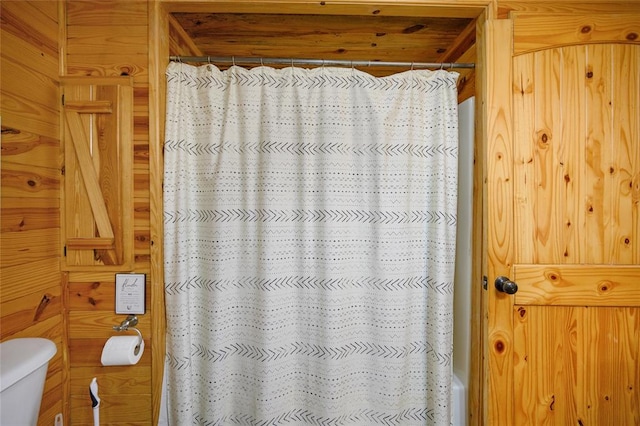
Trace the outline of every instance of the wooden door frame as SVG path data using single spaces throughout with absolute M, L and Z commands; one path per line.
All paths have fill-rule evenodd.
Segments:
M 483 220 L 486 216 L 485 187 L 486 175 L 485 156 L 488 138 L 487 113 L 488 92 L 497 83 L 487 62 L 495 52 L 486 47 L 486 24 L 496 18 L 495 0 L 468 0 L 456 2 L 429 0 L 418 0 L 398 2 L 394 0 L 349 0 L 321 2 L 313 0 L 150 0 L 148 4 L 149 10 L 149 143 L 151 267 L 150 272 L 151 289 L 152 365 L 152 414 L 153 424 L 157 424 L 159 418 L 164 370 L 166 325 L 165 320 L 163 254 L 163 146 L 165 107 L 165 71 L 169 61 L 169 15 L 174 12 L 245 13 L 281 13 L 363 15 L 382 12 L 391 15 L 476 18 L 476 119 L 473 216 L 474 220 L 473 226 L 471 338 L 471 366 L 469 386 L 468 412 L 470 425 L 487 424 L 487 370 L 485 337 L 487 332 L 487 309 L 486 292 L 482 290 L 482 277 L 487 275 L 485 247 L 486 225 Z
M 497 276 L 511 276 L 510 267 L 513 263 L 514 237 L 512 226 L 513 175 L 512 158 L 512 91 L 510 83 L 512 72 L 511 59 L 512 21 L 508 19 L 489 21 L 487 27 L 485 60 L 486 68 L 483 80 L 490 89 L 487 93 L 486 106 L 481 113 L 481 118 L 486 126 L 484 146 L 486 150 L 484 171 L 486 171 L 483 210 L 486 248 L 485 265 L 488 289 L 483 295 L 483 307 L 486 311 L 486 322 L 483 335 L 484 369 L 486 376 L 484 396 L 486 405 L 484 411 L 487 425 L 513 425 L 513 411 L 514 405 L 512 389 L 513 379 L 513 345 L 510 339 L 513 333 L 513 296 L 495 291 L 493 281 Z M 510 313 L 501 318 L 495 313 Z

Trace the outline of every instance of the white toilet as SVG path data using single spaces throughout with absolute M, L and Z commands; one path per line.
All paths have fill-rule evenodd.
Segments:
M 36 425 L 38 418 L 49 361 L 55 354 L 57 350 L 56 345 L 50 340 L 43 338 L 16 338 L 0 343 L 0 425 L 6 426 L 21 425 Z

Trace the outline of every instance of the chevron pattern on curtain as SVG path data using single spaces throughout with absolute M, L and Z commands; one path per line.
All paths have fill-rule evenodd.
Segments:
M 172 62 L 167 69 L 168 99 L 166 123 L 164 191 L 166 308 L 168 332 L 167 385 L 171 424 L 244 425 L 450 425 L 453 281 L 455 257 L 457 189 L 457 73 L 445 71 L 409 71 L 380 79 L 354 69 L 328 68 L 231 68 L 223 72 L 210 64 L 199 67 Z

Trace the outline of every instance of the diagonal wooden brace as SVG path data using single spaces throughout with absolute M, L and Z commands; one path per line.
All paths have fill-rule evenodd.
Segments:
M 66 110 L 65 115 L 67 124 L 72 137 L 71 138 L 78 161 L 79 167 L 84 181 L 97 229 L 101 238 L 114 238 L 114 233 L 110 222 L 103 195 L 100 186 L 98 177 L 93 165 L 91 154 L 88 146 L 86 133 L 85 133 L 79 113 L 75 111 Z

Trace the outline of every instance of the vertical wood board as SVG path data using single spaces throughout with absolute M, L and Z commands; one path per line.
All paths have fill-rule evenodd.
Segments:
M 486 64 L 487 110 L 486 114 L 487 154 L 487 273 L 490 278 L 502 275 L 509 276 L 514 254 L 513 201 L 514 188 L 513 179 L 513 163 L 512 88 L 503 82 L 512 80 L 512 63 L 510 50 L 503 47 L 511 44 L 512 22 L 508 20 L 487 22 Z M 513 321 L 512 312 L 513 300 L 506 295 L 488 292 L 488 334 L 487 338 L 488 352 L 488 424 L 504 425 L 512 424 L 514 413 L 513 386 Z
M 640 244 L 640 218 L 638 214 L 640 203 L 640 196 L 634 194 L 634 180 L 640 179 L 640 46 L 620 45 L 613 48 L 612 64 L 619 64 L 613 67 L 612 78 L 613 95 L 612 122 L 612 138 L 614 142 L 610 169 L 611 181 L 611 190 L 613 194 L 611 209 L 611 250 L 608 256 L 619 264 L 636 264 L 640 262 L 639 250 Z

